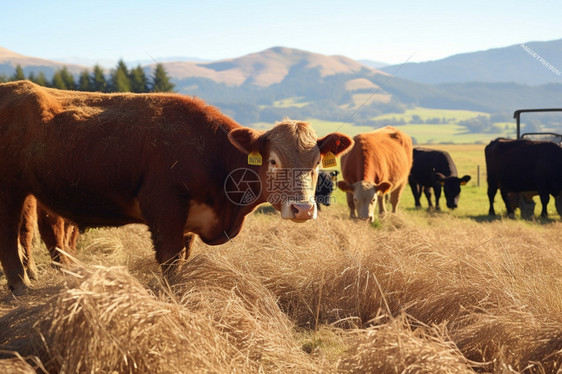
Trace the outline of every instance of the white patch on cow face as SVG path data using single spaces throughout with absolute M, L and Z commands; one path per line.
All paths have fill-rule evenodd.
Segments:
M 184 233 L 193 232 L 206 236 L 212 236 L 212 231 L 218 223 L 218 219 L 214 210 L 208 205 L 191 202 L 189 207 L 188 216 L 184 228 Z
M 380 198 L 376 192 L 375 187 L 372 183 L 365 182 L 356 182 L 353 186 L 353 199 L 358 218 L 371 221 L 371 223 L 374 219 L 375 206 L 378 198 Z
M 296 222 L 303 222 L 309 219 L 315 219 L 317 216 L 317 208 L 314 196 L 318 175 L 319 168 L 320 154 L 310 169 L 306 168 L 301 165 L 289 165 L 286 157 L 281 157 L 275 150 L 271 150 L 268 156 L 266 189 L 267 187 L 268 200 L 275 208 L 281 212 L 281 217 L 285 219 L 290 219 Z

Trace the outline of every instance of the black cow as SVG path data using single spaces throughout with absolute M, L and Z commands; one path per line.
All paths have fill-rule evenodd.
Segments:
M 317 209 L 320 210 L 320 205 L 330 206 L 331 200 L 331 194 L 335 188 L 335 183 L 337 176 L 340 173 L 337 171 L 333 171 L 329 172 L 321 171 L 318 176 L 318 179 L 315 194 L 315 199 L 317 203 Z
M 490 143 L 485 149 L 487 172 L 489 207 L 489 215 L 496 215 L 493 204 L 498 187 L 505 204 L 508 216 L 513 216 L 515 207 L 510 193 L 526 192 L 527 200 L 534 194 L 539 194 L 542 205 L 541 217 L 547 218 L 547 207 L 551 194 L 556 200 L 556 210 L 562 217 L 562 200 L 561 196 L 562 190 L 562 148 L 553 142 L 524 140 L 514 140 L 499 138 Z
M 458 179 L 456 167 L 448 152 L 419 147 L 415 147 L 413 151 L 413 163 L 409 177 L 409 182 L 415 201 L 416 208 L 421 208 L 420 198 L 423 191 L 427 199 L 430 211 L 433 207 L 431 199 L 431 188 L 433 188 L 435 196 L 435 209 L 440 211 L 439 201 L 441 194 L 441 189 L 443 188 L 446 200 L 446 204 L 448 208 L 453 209 L 457 208 L 461 190 L 461 186 L 466 184 L 471 178 L 468 174 Z

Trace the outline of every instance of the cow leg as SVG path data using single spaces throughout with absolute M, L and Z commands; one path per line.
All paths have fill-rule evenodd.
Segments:
M 356 218 L 355 207 L 354 201 L 353 198 L 353 193 L 349 192 L 346 192 L 347 203 L 350 210 L 350 217 L 352 218 Z
M 76 253 L 77 243 L 79 234 L 79 230 L 77 226 L 67 221 L 65 221 L 65 246 L 67 250 L 68 253 L 74 256 Z
M 399 203 L 400 199 L 404 186 L 405 185 L 400 185 L 402 186 L 399 186 L 390 193 L 390 201 L 392 208 L 392 213 L 396 213 L 397 211 L 397 207 Z
M 547 206 L 548 204 L 550 199 L 550 195 L 547 193 L 539 193 L 542 206 L 541 217 L 546 219 L 547 217 L 548 219 Z
M 514 215 L 515 210 L 512 204 L 511 203 L 508 192 L 503 189 L 500 189 L 500 193 L 504 202 L 505 206 L 506 206 L 507 214 L 508 217 L 513 218 L 515 217 L 515 213 Z
M 63 218 L 57 215 L 49 213 L 44 209 L 39 206 L 37 210 L 39 231 L 44 242 L 50 254 L 53 263 L 58 264 L 63 264 L 67 265 L 71 263 L 70 259 L 64 254 L 59 251 L 60 250 L 69 251 L 65 244 L 66 238 L 66 231 L 65 222 Z
M 431 187 L 424 186 L 423 188 L 423 192 L 427 200 L 428 204 L 428 209 L 429 211 L 433 210 L 433 206 L 431 198 Z
M 178 267 L 183 261 L 185 257 L 185 251 L 184 230 L 187 219 L 187 213 L 184 207 L 188 206 L 187 202 L 183 202 L 173 198 L 169 199 L 157 199 L 152 196 L 158 196 L 158 194 L 154 194 L 145 200 L 141 197 L 141 210 L 150 231 L 156 254 L 156 258 L 161 267 L 165 277 L 171 276 L 177 271 Z M 174 198 L 174 194 L 167 194 L 162 191 L 159 195 L 161 197 L 169 196 Z
M 438 211 L 442 210 L 440 208 L 439 201 L 441 196 L 442 190 L 442 188 L 440 184 L 436 184 L 433 188 L 434 189 L 435 199 L 435 209 Z
M 422 192 L 422 186 L 418 184 L 411 178 L 410 177 L 409 182 L 414 199 L 415 203 L 415 207 L 416 209 L 420 209 L 421 208 L 421 204 L 420 199 Z
M 386 214 L 386 208 L 385 201 L 386 195 L 378 195 L 377 201 L 379 210 L 379 215 L 383 215 Z
M 22 257 L 23 265 L 27 272 L 30 279 L 37 279 L 37 273 L 38 271 L 32 254 L 33 238 L 35 231 L 35 226 L 37 221 L 36 210 L 36 199 L 32 196 L 28 196 L 24 203 L 22 214 L 22 218 L 19 231 L 19 241 L 22 251 Z
M 18 246 L 19 238 L 19 227 L 21 223 L 23 204 L 26 196 L 14 196 L 12 191 L 9 193 L 1 190 L 0 195 L 0 259 L 7 281 L 8 288 L 16 294 L 23 294 L 30 285 L 30 281 L 19 254 Z
M 489 211 L 488 215 L 492 216 L 496 215 L 494 208 L 494 202 L 495 196 L 497 192 L 497 186 L 495 183 L 488 181 L 488 186 L 487 193 L 489 201 Z
M 184 236 L 184 242 L 185 250 L 183 254 L 183 260 L 187 260 L 190 257 L 193 243 L 195 238 L 195 234 L 191 234 L 191 233 Z

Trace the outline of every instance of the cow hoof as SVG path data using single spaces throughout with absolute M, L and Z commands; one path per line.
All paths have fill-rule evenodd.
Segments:
M 38 278 L 38 274 L 37 276 L 38 271 L 36 267 L 35 268 L 29 269 L 27 271 L 28 276 L 30 280 L 37 280 Z
M 28 292 L 30 288 L 30 286 L 26 284 L 22 281 L 18 282 L 19 283 L 9 285 L 10 290 L 14 296 L 25 296 Z

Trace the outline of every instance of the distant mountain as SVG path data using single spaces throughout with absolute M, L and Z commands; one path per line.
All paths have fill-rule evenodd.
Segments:
M 482 51 L 454 55 L 440 60 L 417 63 L 406 63 L 397 74 L 402 78 L 429 84 L 479 82 L 511 82 L 532 85 L 540 85 L 550 83 L 562 83 L 562 39 L 544 42 L 531 42 Z M 390 73 L 396 69 L 397 65 L 379 68 L 383 71 Z
M 271 123 L 286 117 L 307 119 L 311 118 L 373 126 L 373 118 L 378 115 L 391 112 L 401 112 L 408 108 L 419 106 L 440 109 L 463 109 L 502 114 L 508 117 L 517 109 L 524 107 L 559 107 L 562 103 L 562 83 L 532 85 L 491 81 L 472 83 L 475 79 L 466 77 L 481 69 L 480 78 L 489 75 L 499 80 L 504 79 L 513 68 L 508 62 L 515 59 L 510 54 L 519 53 L 519 59 L 528 60 L 530 70 L 538 68 L 544 70 L 556 79 L 561 79 L 529 54 L 529 50 L 539 54 L 553 66 L 562 65 L 549 51 L 556 50 L 562 41 L 543 44 L 527 43 L 525 49 L 520 46 L 474 53 L 482 58 L 479 63 L 471 53 L 466 60 L 462 55 L 451 57 L 452 61 L 461 58 L 464 75 L 450 74 L 453 83 L 429 84 L 403 78 L 411 76 L 407 72 L 422 64 L 408 64 L 402 67 L 396 76 L 392 76 L 384 70 L 394 73 L 397 67 L 372 68 L 343 56 L 329 56 L 291 48 L 277 47 L 235 58 L 209 62 L 179 61 L 162 62 L 178 92 L 199 97 L 216 106 L 239 122 L 246 124 L 265 122 Z M 88 67 L 28 57 L 0 48 L 0 75 L 11 76 L 19 63 L 26 73 L 43 71 L 49 79 L 54 71 L 66 66 L 73 74 L 78 74 Z M 149 76 L 155 64 L 142 66 Z M 527 72 L 517 70 L 522 78 Z M 497 74 L 485 73 L 489 69 Z M 441 76 L 448 72 L 444 67 Z M 463 78 L 469 82 L 457 82 Z M 503 79 L 499 75 L 503 68 Z
M 382 68 L 386 66 L 389 66 L 390 64 L 384 62 L 362 59 L 360 60 L 356 60 L 366 66 L 373 68 L 378 69 Z
M 385 75 L 383 72 L 366 66 L 345 56 L 330 56 L 282 47 L 274 47 L 261 52 L 247 55 L 237 58 L 204 63 L 182 62 L 172 62 L 164 63 L 168 72 L 176 79 L 183 80 L 194 77 L 210 79 L 216 83 L 220 83 L 230 86 L 238 86 L 246 84 L 262 87 L 267 87 L 281 82 L 290 74 L 296 70 L 308 70 L 317 72 L 322 77 L 343 74 L 354 74 L 362 71 Z
M 45 74 L 47 79 L 51 79 L 55 72 L 56 71 L 62 69 L 65 65 L 71 74 L 78 74 L 82 71 L 87 69 L 89 67 L 75 64 L 70 64 L 32 57 L 25 56 L 4 48 L 0 47 L 0 75 L 10 76 L 14 73 L 16 66 L 20 65 L 27 77 L 32 71 L 35 75 L 41 71 Z

